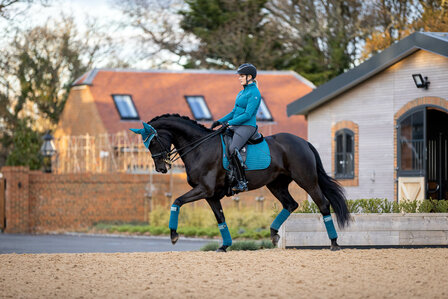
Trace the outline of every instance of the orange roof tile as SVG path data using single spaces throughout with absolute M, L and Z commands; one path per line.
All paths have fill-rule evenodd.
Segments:
M 107 70 L 97 69 L 89 72 L 76 81 L 76 85 L 90 84 L 90 90 L 103 123 L 109 133 L 115 133 L 133 127 L 140 127 L 140 121 L 121 120 L 112 98 L 112 94 L 127 94 L 131 95 L 139 115 L 142 121 L 148 121 L 156 116 L 167 113 L 176 113 L 194 118 L 185 97 L 189 95 L 203 95 L 214 120 L 217 120 L 232 110 L 236 96 L 242 87 L 233 71 L 208 71 L 196 70 L 174 71 L 143 71 L 121 70 Z M 307 125 L 303 116 L 293 116 L 288 118 L 286 112 L 286 105 L 312 91 L 314 86 L 305 79 L 292 71 L 280 72 L 260 71 L 257 77 L 261 94 L 274 119 L 275 124 L 269 133 L 288 132 L 307 139 Z

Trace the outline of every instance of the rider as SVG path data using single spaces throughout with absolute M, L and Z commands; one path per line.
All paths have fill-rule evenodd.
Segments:
M 211 127 L 212 129 L 219 125 L 230 126 L 234 134 L 231 144 L 229 148 L 230 157 L 229 161 L 236 170 L 236 174 L 237 184 L 233 188 L 234 191 L 247 191 L 247 183 L 244 172 L 242 159 L 239 152 L 253 134 L 254 135 L 257 129 L 256 120 L 256 116 L 261 100 L 261 96 L 255 79 L 257 74 L 257 71 L 255 66 L 249 63 L 244 63 L 238 67 L 237 71 L 238 77 L 244 89 L 239 92 L 236 98 L 235 105 L 232 111 L 224 117 L 213 123 Z

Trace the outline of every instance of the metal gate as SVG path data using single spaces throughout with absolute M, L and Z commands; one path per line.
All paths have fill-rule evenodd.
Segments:
M 448 136 L 440 132 L 438 136 L 435 137 L 428 140 L 428 197 L 435 199 L 447 199 L 448 189 Z
M 6 197 L 5 193 L 6 181 L 4 178 L 0 178 L 0 230 L 3 231 L 5 230 L 6 226 L 5 207 L 5 203 Z

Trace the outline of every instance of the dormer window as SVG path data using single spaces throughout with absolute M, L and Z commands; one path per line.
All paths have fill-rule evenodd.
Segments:
M 256 115 L 256 119 L 259 121 L 273 121 L 272 115 L 271 114 L 263 98 L 261 98 L 261 102 L 258 110 Z
M 193 115 L 196 120 L 201 120 L 203 121 L 212 120 L 212 116 L 203 96 L 185 96 Z
M 115 105 L 119 113 L 122 120 L 138 120 L 140 119 L 138 114 L 131 96 L 129 95 L 112 95 Z

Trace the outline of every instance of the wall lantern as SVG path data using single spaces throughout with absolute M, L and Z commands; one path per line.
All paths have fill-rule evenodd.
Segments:
M 417 88 L 423 88 L 428 89 L 428 87 L 430 83 L 428 80 L 428 77 L 424 77 L 424 79 L 421 74 L 413 74 L 412 76 L 414 81 Z
M 43 137 L 44 142 L 43 143 L 40 150 L 41 155 L 45 158 L 43 162 L 44 166 L 44 171 L 48 173 L 52 173 L 51 164 L 51 158 L 56 152 L 55 146 L 53 141 L 54 137 L 48 133 L 50 132 L 47 132 Z

